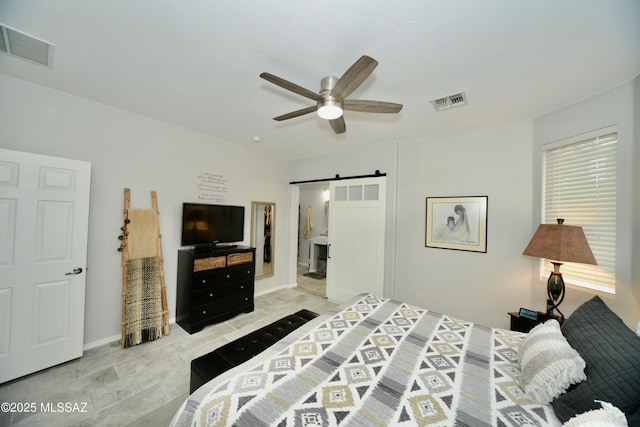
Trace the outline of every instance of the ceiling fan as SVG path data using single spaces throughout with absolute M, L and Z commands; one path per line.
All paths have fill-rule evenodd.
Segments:
M 321 81 L 321 89 L 318 94 L 267 72 L 261 73 L 260 77 L 283 88 L 316 101 L 317 105 L 308 107 L 275 117 L 274 120 L 281 121 L 301 116 L 316 111 L 321 118 L 327 119 L 336 134 L 345 133 L 346 127 L 343 115 L 343 110 L 347 110 L 374 113 L 398 113 L 403 108 L 403 104 L 368 100 L 351 100 L 345 99 L 364 82 L 377 66 L 378 62 L 369 56 L 363 55 L 339 78 L 332 76 L 325 77 Z

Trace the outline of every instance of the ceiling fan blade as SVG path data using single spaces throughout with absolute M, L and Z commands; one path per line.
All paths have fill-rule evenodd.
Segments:
M 342 75 L 332 90 L 331 95 L 332 96 L 339 100 L 343 100 L 345 98 L 361 85 L 373 71 L 379 63 L 369 56 L 363 55 Z
M 336 134 L 340 134 L 345 132 L 346 130 L 346 126 L 343 115 L 339 117 L 339 118 L 331 120 L 329 120 L 329 122 L 332 128 Z
M 362 100 L 343 100 L 343 109 L 346 110 L 373 113 L 397 113 L 401 111 L 404 105 L 395 103 L 378 101 Z
M 318 106 L 310 106 L 312 107 L 308 107 L 288 113 L 274 118 L 274 120 L 279 121 L 281 121 L 297 117 L 314 112 L 316 111 L 317 107 Z
M 302 87 L 293 83 L 276 76 L 269 73 L 264 72 L 260 74 L 260 77 L 270 82 L 279 86 L 295 93 L 311 99 L 315 101 L 322 101 L 323 99 L 320 95 Z

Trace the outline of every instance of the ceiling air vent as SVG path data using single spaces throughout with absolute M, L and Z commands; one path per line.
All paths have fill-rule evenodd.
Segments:
M 467 100 L 465 92 L 462 92 L 433 100 L 431 102 L 434 107 L 435 111 L 441 111 L 453 108 L 462 106 L 467 105 Z
M 53 55 L 54 45 L 23 33 L 0 23 L 0 51 L 13 56 L 51 68 L 53 63 Z

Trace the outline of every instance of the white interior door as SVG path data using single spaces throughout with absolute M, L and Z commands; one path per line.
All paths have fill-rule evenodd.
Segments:
M 0 383 L 82 356 L 83 345 L 86 259 L 91 163 L 0 149 Z
M 328 253 L 326 290 L 328 299 L 343 302 L 360 293 L 369 292 L 382 295 L 384 287 L 385 218 L 386 208 L 386 177 L 352 179 L 341 181 L 331 181 L 330 186 Z

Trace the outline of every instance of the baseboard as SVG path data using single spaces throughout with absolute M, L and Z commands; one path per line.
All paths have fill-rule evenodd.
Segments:
M 255 292 L 254 290 L 254 297 L 265 295 L 279 290 L 286 289 L 294 288 L 298 285 L 295 283 L 293 284 L 283 285 L 272 288 L 267 289 L 260 292 Z
M 118 334 L 98 340 L 83 344 L 83 352 L 103 345 L 110 344 L 115 342 L 119 342 L 122 338 L 120 334 Z M 169 318 L 169 322 L 170 328 L 176 325 L 175 321 L 175 317 Z
M 117 341 L 121 341 L 121 336 L 122 335 L 118 334 L 98 340 L 87 343 L 83 345 L 83 350 L 86 351 L 103 345 L 110 344 Z M 294 288 L 298 285 L 295 283 L 293 284 L 288 284 L 279 286 L 274 288 L 270 288 L 261 292 L 255 292 L 253 297 L 260 296 L 274 292 L 279 290 L 286 289 Z M 170 326 L 175 324 L 175 317 L 169 319 Z
M 83 350 L 86 351 L 103 345 L 110 344 L 114 342 L 118 341 L 122 338 L 120 334 L 118 334 L 95 341 L 90 342 L 83 345 Z

